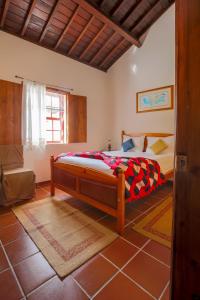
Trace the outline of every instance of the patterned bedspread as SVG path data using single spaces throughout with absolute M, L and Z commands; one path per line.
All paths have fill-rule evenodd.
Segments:
M 160 167 L 157 161 L 140 157 L 134 158 L 112 157 L 106 155 L 102 152 L 92 151 L 86 152 L 78 152 L 74 153 L 70 152 L 59 155 L 57 158 L 58 159 L 65 156 L 74 156 L 95 159 L 103 160 L 113 171 L 113 175 L 118 176 L 122 169 L 125 175 L 125 185 L 126 187 L 125 192 L 125 196 L 128 201 L 133 201 L 144 197 L 148 195 L 153 191 L 159 186 L 165 183 L 164 175 L 160 172 Z

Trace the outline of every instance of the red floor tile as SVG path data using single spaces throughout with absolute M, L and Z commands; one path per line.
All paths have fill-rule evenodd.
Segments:
M 1 246 L 0 247 L 0 272 L 8 268 L 9 266 L 5 255 L 3 250 Z
M 22 287 L 26 294 L 30 292 L 34 289 L 38 287 L 43 283 L 55 275 L 54 271 L 50 266 L 41 253 L 38 253 L 26 259 L 14 267 L 17 276 Z
M 50 181 L 44 181 L 46 182 L 41 182 L 36 184 L 36 188 L 43 188 L 49 190 L 50 190 Z
M 163 200 L 169 195 L 172 193 L 172 187 L 168 187 L 168 185 L 164 185 L 164 186 L 154 192 L 150 195 L 144 198 L 145 199 L 140 199 L 134 202 L 134 205 L 136 209 L 142 211 L 140 212 L 144 212 L 147 210 L 151 207 L 155 206 L 161 202 Z
M 65 300 L 87 300 L 88 298 L 75 281 L 80 284 L 91 297 L 118 271 L 109 260 L 121 268 L 137 251 L 141 247 L 149 240 L 132 229 L 133 224 L 128 225 L 124 233 L 124 238 L 135 245 L 132 245 L 120 238 L 116 240 L 101 253 L 107 258 L 98 255 L 87 262 L 72 274 L 62 281 L 56 276 L 54 271 L 28 236 L 11 211 L 0 208 L 0 237 L 5 245 L 4 247 L 16 271 L 16 273 L 25 293 L 30 293 L 28 300 L 40 299 L 45 300 L 56 299 Z M 169 269 L 161 263 L 157 261 L 142 251 L 123 269 L 127 275 L 144 287 L 148 291 L 157 298 L 160 296 L 169 279 Z M 137 300 L 147 300 L 152 298 L 133 282 L 123 274 L 119 273 L 98 293 L 95 299 L 100 300 L 128 300 L 132 299 Z M 3 252 L 0 247 L 0 299 L 16 300 L 21 298 L 22 296 L 13 276 L 9 270 L 2 271 L 9 267 Z M 137 205 L 142 210 L 150 207 L 156 204 L 171 192 L 171 187 L 164 187 L 140 202 L 128 204 L 126 208 L 126 223 L 140 215 Z M 101 212 L 61 191 L 56 189 L 56 196 L 83 211 L 87 215 L 96 220 L 105 215 Z M 144 250 L 152 256 L 166 264 L 170 263 L 170 250 L 155 242 L 151 241 L 146 245 Z M 49 196 L 49 184 L 37 188 L 37 199 L 42 199 Z M 116 219 L 108 216 L 100 222 L 106 226 L 114 230 L 116 229 Z M 160 300 L 169 300 L 169 290 L 168 287 Z M 137 218 L 136 222 L 145 216 Z M 8 281 L 8 287 L 3 283 Z M 11 222 L 17 222 L 13 226 Z
M 116 218 L 107 215 L 104 219 L 100 220 L 99 219 L 99 223 L 112 230 L 112 231 L 116 231 L 117 227 L 117 223 Z
M 169 248 L 162 245 L 154 241 L 150 241 L 150 243 L 147 243 L 149 244 L 145 246 L 143 250 L 156 258 L 161 261 L 170 266 L 171 256 L 171 250 Z
M 67 197 L 66 203 L 67 203 L 75 208 L 76 208 L 83 211 L 88 209 L 92 208 L 91 206 L 84 202 L 70 196 L 66 194 L 65 193 L 64 197 Z M 59 197 L 60 199 L 60 196 Z
M 97 290 L 109 279 L 116 273 L 117 269 L 110 263 L 102 257 L 98 255 L 98 256 L 94 257 L 80 268 L 73 273 L 72 275 L 86 291 L 90 296 L 94 295 Z
M 18 222 L 17 218 L 15 216 L 12 212 L 2 215 L 0 215 L 0 228 L 3 228 L 4 227 L 15 223 Z
M 151 207 L 149 207 L 147 211 L 146 211 L 141 215 L 137 218 L 135 218 L 137 219 L 133 221 L 133 225 L 136 224 L 137 224 L 147 216 L 153 212 L 156 208 L 156 207 L 160 205 L 162 201 L 160 202 L 156 205 L 154 205 Z
M 12 212 L 10 207 L 8 207 L 0 206 L 0 216 L 3 215 L 7 214 L 8 213 Z
M 1 273 L 0 274 L 0 299 L 5 300 L 17 300 L 23 297 L 22 296 L 22 295 L 15 279 L 11 271 L 9 270 L 8 270 Z
M 46 198 L 50 196 L 50 192 L 44 189 L 38 188 L 36 190 L 35 198 L 36 200 L 40 200 L 44 198 Z
M 169 286 L 165 291 L 163 295 L 160 300 L 170 300 L 170 297 Z
M 89 217 L 95 220 L 99 220 L 101 218 L 105 217 L 106 215 L 105 213 L 95 208 L 90 207 L 90 208 L 84 211 L 83 213 Z
M 141 213 L 142 212 L 136 209 L 136 208 L 131 206 L 131 204 L 127 204 L 126 207 L 126 220 L 127 218 L 130 222 L 131 221 L 138 217 Z
M 126 274 L 142 286 L 155 297 L 159 297 L 160 296 L 170 277 L 169 268 L 160 263 L 142 252 L 140 252 L 123 270 Z
M 38 249 L 31 239 L 30 239 L 28 235 L 26 235 L 21 238 L 7 245 L 5 245 L 5 249 L 10 260 L 13 265 L 17 263 L 38 252 L 39 251 Z
M 56 276 L 48 281 L 47 283 L 43 285 L 29 296 L 28 300 L 77 300 L 87 300 L 88 298 L 71 277 L 67 277 L 64 281 L 62 281 Z
M 103 251 L 102 254 L 112 262 L 120 268 L 139 250 L 137 248 L 131 245 L 122 239 L 120 238 L 116 240 Z
M 109 229 L 116 232 L 117 228 L 117 220 L 116 218 L 109 215 L 106 216 L 106 217 L 101 220 L 99 220 L 99 223 L 103 225 Z M 130 221 L 127 219 L 125 219 L 125 224 L 129 223 Z
M 150 213 L 152 213 L 150 212 L 156 208 L 154 206 L 153 208 L 149 208 L 148 212 L 143 213 L 137 218 L 132 222 L 132 227 L 131 225 L 132 229 L 134 225 L 139 223 L 141 221 Z
M 133 224 L 132 223 L 131 227 L 126 229 L 123 235 L 124 238 L 127 239 L 127 240 L 135 245 L 140 248 L 140 247 L 144 246 L 144 245 L 148 240 L 148 238 L 138 233 L 131 228 L 132 226 L 133 228 Z
M 156 195 L 163 198 L 163 197 L 168 196 L 168 195 L 173 193 L 173 184 L 168 183 L 164 185 L 163 184 L 162 188 L 161 188 L 155 192 Z
M 142 213 L 148 210 L 151 206 L 150 202 L 149 204 L 147 200 L 146 201 L 142 200 L 141 199 L 141 203 L 140 201 L 136 207 L 137 209 L 138 210 Z
M 17 223 L 12 225 L 2 228 L 4 229 L 0 229 L 0 239 L 4 245 L 5 244 L 6 244 L 22 237 L 26 234 L 24 230 L 22 225 L 19 223 Z
M 116 277 L 114 277 L 110 283 L 93 299 L 98 300 L 112 300 L 110 299 L 117 300 L 152 300 L 152 298 L 136 285 L 130 280 L 122 274 L 119 273 Z
M 149 206 L 153 206 L 158 204 L 164 199 L 162 198 L 155 193 L 154 194 L 149 196 L 149 198 L 148 202 Z

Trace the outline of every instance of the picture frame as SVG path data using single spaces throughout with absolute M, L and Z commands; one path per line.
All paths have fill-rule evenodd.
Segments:
M 147 112 L 160 111 L 165 110 L 169 110 L 174 108 L 174 86 L 172 85 L 168 85 L 170 86 L 166 86 L 148 90 L 139 92 L 136 95 L 136 112 L 138 113 Z

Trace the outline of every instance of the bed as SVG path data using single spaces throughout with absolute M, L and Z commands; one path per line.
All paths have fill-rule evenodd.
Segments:
M 127 200 L 125 196 L 125 178 L 124 171 L 120 170 L 117 176 L 113 176 L 113 170 L 101 160 L 82 157 L 67 156 L 60 156 L 59 159 L 51 155 L 51 196 L 54 196 L 56 187 L 62 190 L 76 198 L 81 200 L 101 210 L 117 219 L 117 230 L 119 234 L 123 233 L 125 222 L 125 205 Z M 166 180 L 172 179 L 173 175 L 174 155 L 173 151 L 157 155 L 148 152 L 148 141 L 152 138 L 165 138 L 174 136 L 170 133 L 127 133 L 123 130 L 121 134 L 122 143 L 126 138 L 137 137 L 143 137 L 143 142 L 142 149 L 132 152 L 126 152 L 126 155 L 120 150 L 118 151 L 104 152 L 107 157 L 111 156 L 124 157 L 124 155 L 128 158 L 141 157 L 157 161 L 160 167 L 161 171 L 164 175 Z

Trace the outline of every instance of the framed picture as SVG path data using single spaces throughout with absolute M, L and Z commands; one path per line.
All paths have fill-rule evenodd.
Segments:
M 174 105 L 174 86 L 172 85 L 170 86 L 162 87 L 154 89 L 144 91 L 140 92 L 137 93 L 136 106 L 136 112 L 139 113 L 144 112 L 157 111 L 173 109 Z

